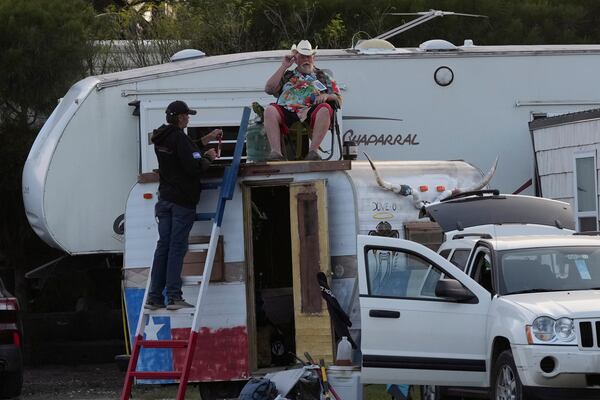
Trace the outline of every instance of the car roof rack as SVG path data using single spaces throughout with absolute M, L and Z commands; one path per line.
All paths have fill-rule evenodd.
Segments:
M 487 233 L 463 233 L 455 235 L 454 235 L 451 240 L 459 239 L 463 239 L 467 237 L 478 237 L 482 239 L 492 239 L 491 235 Z
M 585 231 L 581 232 L 574 232 L 573 235 L 590 236 L 600 236 L 600 231 Z

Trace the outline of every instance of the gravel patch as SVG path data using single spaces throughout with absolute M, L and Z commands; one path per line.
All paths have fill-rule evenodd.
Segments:
M 22 395 L 18 399 L 29 400 L 79 399 L 84 400 L 113 400 L 119 398 L 124 380 L 124 373 L 119 371 L 115 363 L 107 364 L 65 365 L 50 365 L 26 368 L 24 375 L 24 381 Z M 133 392 L 133 399 L 151 400 L 174 399 L 177 391 L 177 385 L 135 385 Z M 186 393 L 186 399 L 195 400 L 200 399 L 198 387 L 190 384 Z

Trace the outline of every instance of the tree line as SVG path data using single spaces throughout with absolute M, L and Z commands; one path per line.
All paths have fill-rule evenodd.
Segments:
M 543 44 L 600 43 L 600 2 L 593 0 L 231 0 L 181 0 L 159 1 L 116 0 L 0 0 L 0 139 L 0 184 L 3 190 L 0 200 L 0 275 L 7 276 L 15 272 L 14 286 L 20 298 L 26 297 L 23 273 L 59 254 L 40 242 L 27 223 L 21 196 L 21 175 L 25 160 L 35 137 L 57 103 L 73 83 L 87 75 L 166 62 L 171 55 L 182 48 L 197 48 L 209 55 L 287 48 L 301 39 L 308 39 L 320 48 L 347 48 L 358 40 L 376 36 L 413 18 L 394 14 L 415 12 L 435 9 L 484 15 L 488 18 L 442 17 L 390 39 L 398 47 L 415 47 L 427 39 L 442 38 L 459 45 L 468 37 L 478 44 Z
M 97 3 L 98 19 L 94 36 L 110 41 L 117 39 L 128 40 L 137 67 L 159 60 L 163 62 L 177 49 L 188 47 L 200 49 L 209 55 L 287 48 L 304 37 L 321 48 L 348 48 L 359 39 L 373 37 L 414 18 L 410 16 L 393 15 L 397 13 L 412 13 L 434 9 L 484 15 L 488 18 L 472 18 L 452 16 L 436 19 L 390 39 L 398 47 L 415 47 L 427 39 L 442 38 L 461 45 L 464 39 L 470 38 L 480 45 L 596 43 L 600 42 L 600 3 L 593 0 L 572 0 L 567 2 L 559 0 L 369 0 L 229 0 L 225 1 L 205 0 L 134 2 L 124 6 L 119 1 L 110 4 L 105 0 Z M 144 47 L 143 40 L 154 40 L 158 48 L 149 49 Z M 161 55 L 150 59 L 139 56 L 143 52 Z

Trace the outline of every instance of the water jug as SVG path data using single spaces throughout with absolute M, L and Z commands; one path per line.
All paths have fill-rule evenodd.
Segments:
M 341 340 L 339 341 L 337 349 L 336 360 L 335 364 L 339 366 L 347 366 L 352 365 L 352 347 L 346 336 L 343 336 Z
M 270 146 L 264 130 L 264 125 L 255 121 L 248 126 L 246 137 L 246 144 L 247 160 L 251 162 L 257 162 L 264 161 L 270 153 Z

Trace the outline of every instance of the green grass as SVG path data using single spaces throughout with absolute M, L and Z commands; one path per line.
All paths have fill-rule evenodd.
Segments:
M 386 385 L 365 385 L 363 395 L 364 400 L 390 400 L 391 396 L 387 393 L 386 389 Z
M 386 389 L 386 385 L 364 385 L 363 400 L 390 400 L 391 398 L 390 394 L 387 393 Z M 417 386 L 412 386 L 410 392 L 410 400 L 419 400 L 421 399 L 419 387 Z

